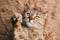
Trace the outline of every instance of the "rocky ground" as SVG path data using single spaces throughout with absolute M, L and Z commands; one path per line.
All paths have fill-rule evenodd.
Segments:
M 11 38 L 12 34 L 12 31 L 13 27 L 12 26 L 10 18 L 11 20 L 11 18 L 14 14 L 14 12 L 18 12 L 22 14 L 25 12 L 23 11 L 27 9 L 25 9 L 26 7 L 26 3 L 31 9 L 34 8 L 38 9 L 38 11 L 46 12 L 47 10 L 48 14 L 48 15 L 45 21 L 44 30 L 44 32 L 45 40 L 60 40 L 60 0 L 0 0 L 0 40 L 12 40 L 12 36 Z

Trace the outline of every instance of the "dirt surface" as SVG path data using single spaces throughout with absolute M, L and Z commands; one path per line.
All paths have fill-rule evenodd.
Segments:
M 25 12 L 23 11 L 27 9 L 24 8 L 26 8 L 26 4 L 31 8 L 29 9 L 35 8 L 39 11 L 45 12 L 48 11 L 48 15 L 45 21 L 44 30 L 44 32 L 45 40 L 60 40 L 60 0 L 0 0 L 0 40 L 12 40 L 12 36 L 11 38 L 13 28 L 11 22 L 11 20 L 10 20 L 14 13 L 14 12 L 18 12 L 22 14 Z

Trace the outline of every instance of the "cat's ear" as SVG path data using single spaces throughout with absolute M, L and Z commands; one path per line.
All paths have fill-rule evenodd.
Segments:
M 28 12 L 29 7 L 26 3 L 24 10 L 24 14 L 27 10 Z
M 43 14 L 43 17 L 45 20 L 48 14 L 48 12 L 43 12 L 45 13 L 41 13 Z

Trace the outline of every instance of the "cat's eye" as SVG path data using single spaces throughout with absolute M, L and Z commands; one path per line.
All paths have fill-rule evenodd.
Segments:
M 41 18 L 38 16 L 34 17 L 37 18 Z
M 30 14 L 28 13 L 27 13 L 28 15 Z
M 39 18 L 41 17 L 37 16 L 35 16 Z
M 28 17 L 30 14 L 31 13 L 27 13 Z

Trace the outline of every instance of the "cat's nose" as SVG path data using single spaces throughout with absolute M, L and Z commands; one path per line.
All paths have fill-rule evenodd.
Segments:
M 35 19 L 31 16 L 29 16 L 29 19 L 31 20 Z

